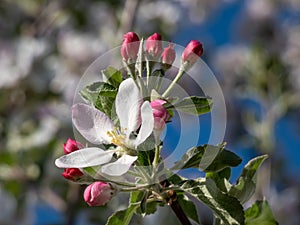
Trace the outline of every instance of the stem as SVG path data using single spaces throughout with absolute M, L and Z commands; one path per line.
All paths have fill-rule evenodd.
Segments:
M 140 185 L 135 187 L 127 188 L 121 188 L 120 191 L 127 192 L 135 191 L 148 188 L 152 186 L 153 185 L 147 184 L 143 185 Z
M 181 206 L 180 205 L 177 199 L 177 195 L 175 191 L 166 199 L 166 200 L 168 204 L 172 209 L 175 214 L 181 223 L 183 225 L 192 225 L 185 213 Z M 160 184 L 165 188 L 169 186 L 170 186 L 170 182 L 166 179 L 162 181 L 161 182 Z
M 174 200 L 170 203 L 170 207 L 172 208 L 173 212 L 174 212 L 181 223 L 183 225 L 192 225 L 185 213 L 176 199 Z M 173 194 L 176 195 L 176 194 L 177 193 Z
M 178 73 L 175 78 L 164 93 L 163 92 L 162 96 L 164 99 L 170 92 L 174 87 L 176 83 L 177 83 L 184 73 L 184 69 L 183 66 L 181 66 L 178 72 Z

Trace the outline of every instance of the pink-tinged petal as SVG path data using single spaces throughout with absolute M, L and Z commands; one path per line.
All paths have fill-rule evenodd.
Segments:
M 136 85 L 132 78 L 131 78 L 124 80 L 120 85 L 119 90 L 116 97 L 116 112 L 120 121 L 120 124 L 121 128 L 125 128 L 127 133 L 131 133 L 131 132 L 136 130 L 140 125 L 140 107 L 143 101 L 142 98 L 141 94 L 138 87 Z
M 112 163 L 107 164 L 103 166 L 102 165 L 101 172 L 110 176 L 120 176 L 124 174 L 129 170 L 131 165 L 136 161 L 138 157 L 136 156 L 124 155 L 121 157 L 116 161 Z
M 82 168 L 100 165 L 107 163 L 112 159 L 113 152 L 109 151 L 105 151 L 99 148 L 94 147 L 88 148 L 87 148 L 75 151 L 69 154 L 63 156 L 55 160 L 55 165 L 60 168 Z
M 79 103 L 72 106 L 72 117 L 73 123 L 82 136 L 90 142 L 94 144 L 99 144 L 103 143 L 107 144 L 110 143 L 110 138 L 107 134 L 107 132 L 113 130 L 114 124 L 107 115 L 93 107 L 86 104 Z
M 141 126 L 139 132 L 135 141 L 135 147 L 136 147 L 145 141 L 151 134 L 153 130 L 154 126 L 154 119 L 151 105 L 150 104 L 147 100 L 146 102 L 144 102 L 141 108 L 141 117 L 142 121 Z

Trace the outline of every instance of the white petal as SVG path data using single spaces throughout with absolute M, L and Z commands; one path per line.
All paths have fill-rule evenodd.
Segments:
M 112 176 L 120 176 L 124 174 L 129 170 L 132 163 L 136 161 L 138 157 L 136 156 L 123 155 L 123 156 L 119 158 L 116 162 L 110 163 L 103 166 L 102 165 L 101 172 L 103 173 Z
M 112 151 L 105 151 L 99 148 L 94 147 L 88 148 L 78 150 L 71 153 L 63 156 L 55 160 L 55 165 L 60 168 L 82 168 L 104 164 L 110 161 L 112 157 L 113 153 Z
M 116 101 L 116 112 L 120 121 L 120 125 L 122 128 L 126 128 L 128 133 L 130 133 L 135 130 L 140 126 L 140 107 L 142 103 L 142 97 L 138 87 L 136 85 L 132 78 L 130 78 L 125 80 L 120 84 L 118 94 L 117 92 Z
M 149 137 L 153 130 L 154 126 L 154 119 L 151 105 L 150 104 L 147 100 L 146 102 L 144 102 L 141 108 L 141 112 L 142 122 L 139 132 L 135 141 L 135 148 L 140 144 L 142 143 Z
M 72 106 L 72 121 L 76 128 L 81 134 L 85 138 L 92 143 L 97 144 L 106 143 L 110 143 L 110 138 L 107 134 L 107 131 L 111 131 L 113 129 L 114 125 L 110 118 L 100 111 L 93 107 L 86 104 L 79 103 Z

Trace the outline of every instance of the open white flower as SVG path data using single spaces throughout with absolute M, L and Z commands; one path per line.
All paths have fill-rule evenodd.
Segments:
M 137 156 L 132 156 L 125 153 L 134 150 L 149 137 L 153 130 L 154 121 L 151 104 L 147 101 L 143 101 L 141 94 L 134 81 L 130 78 L 123 81 L 120 85 L 116 98 L 116 112 L 119 119 L 120 125 L 116 126 L 106 114 L 89 105 L 80 103 L 76 104 L 72 107 L 72 117 L 73 123 L 82 136 L 90 142 L 94 144 L 113 144 L 117 147 L 112 150 L 104 150 L 100 148 L 93 147 L 81 149 L 56 159 L 55 163 L 57 167 L 64 168 L 82 168 L 101 165 L 101 173 L 113 176 L 119 176 L 127 172 L 132 164 L 137 158 Z M 112 157 L 115 152 L 119 152 L 123 154 L 117 161 L 110 163 Z M 137 136 L 131 134 L 139 129 Z

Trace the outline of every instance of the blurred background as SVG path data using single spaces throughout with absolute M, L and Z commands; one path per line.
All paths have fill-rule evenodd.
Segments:
M 145 37 L 156 32 L 161 33 L 163 38 L 184 46 L 192 39 L 198 39 L 203 43 L 205 51 L 203 59 L 215 74 L 223 90 L 227 106 L 227 128 L 225 140 L 229 148 L 242 157 L 245 163 L 254 156 L 266 153 L 270 156 L 260 171 L 258 189 L 255 197 L 261 199 L 265 196 L 269 201 L 275 217 L 281 225 L 298 225 L 300 210 L 300 29 L 300 0 L 176 0 L 170 1 L 122 0 L 1 0 L 0 5 L 0 225 L 48 225 L 71 224 L 81 225 L 104 224 L 111 212 L 126 206 L 127 195 L 119 195 L 105 207 L 89 208 L 82 199 L 83 187 L 67 182 L 61 175 L 62 171 L 54 166 L 54 159 L 63 154 L 62 144 L 73 135 L 70 112 L 76 85 L 87 67 L 100 55 L 112 48 L 120 45 L 124 32 L 133 31 Z M 156 213 L 144 219 L 136 217 L 132 224 L 179 224 L 168 208 L 162 208 Z M 203 224 L 211 224 L 211 218 L 205 208 L 200 208 L 200 214 Z M 237 177 L 244 163 L 233 175 Z M 173 140 L 175 136 L 168 139 Z

